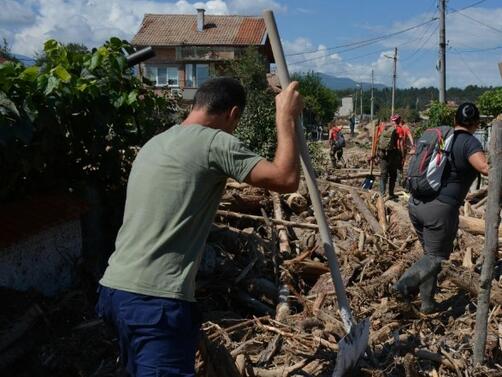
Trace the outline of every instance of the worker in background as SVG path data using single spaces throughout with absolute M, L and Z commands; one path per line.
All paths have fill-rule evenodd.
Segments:
M 343 149 L 346 145 L 344 136 L 342 132 L 342 127 L 337 126 L 335 121 L 333 122 L 331 127 L 329 131 L 329 137 L 330 155 L 333 168 L 337 168 L 337 163 L 343 160 Z
M 399 115 L 393 115 L 391 118 L 392 123 L 388 123 L 382 122 L 377 129 L 376 143 L 377 147 L 377 157 L 380 162 L 380 192 L 382 196 L 385 196 L 388 182 L 388 199 L 395 200 L 396 196 L 394 192 L 397 178 L 397 170 L 401 167 L 402 159 L 402 143 L 400 140 L 402 133 L 402 131 L 399 126 L 400 122 L 397 121 L 400 120 Z
M 200 336 L 201 315 L 195 304 L 195 279 L 208 235 L 228 177 L 276 192 L 295 192 L 299 182 L 298 150 L 295 135 L 295 121 L 302 111 L 302 99 L 298 92 L 298 82 L 293 82 L 276 97 L 277 147 L 274 160 L 268 161 L 249 150 L 233 135 L 245 106 L 246 94 L 239 81 L 229 78 L 217 78 L 205 82 L 196 92 L 192 111 L 183 122 L 154 137 L 143 146 L 135 160 L 129 177 L 124 217 L 109 264 L 100 283 L 100 290 L 97 313 L 107 322 L 113 325 L 117 331 L 121 354 L 121 359 L 131 377 L 170 376 L 194 376 L 195 355 Z
M 323 136 L 323 126 L 319 124 L 318 126 L 318 130 L 317 141 L 321 141 Z
M 453 143 L 450 156 L 442 178 L 444 182 L 435 196 L 429 197 L 411 196 L 409 202 L 409 213 L 411 221 L 424 250 L 424 256 L 407 270 L 399 280 L 394 287 L 403 298 L 410 299 L 419 290 L 421 298 L 421 311 L 425 313 L 431 313 L 437 310 L 437 305 L 434 299 L 434 295 L 437 287 L 437 277 L 440 271 L 442 261 L 449 257 L 453 249 L 453 244 L 457 233 L 459 221 L 459 210 L 473 182 L 479 173 L 488 176 L 488 166 L 481 143 L 472 135 L 479 128 L 479 111 L 473 103 L 464 103 L 456 110 Z
M 349 119 L 349 124 L 350 134 L 352 138 L 354 136 L 355 124 L 355 115 L 356 114 L 352 113 L 350 118 Z

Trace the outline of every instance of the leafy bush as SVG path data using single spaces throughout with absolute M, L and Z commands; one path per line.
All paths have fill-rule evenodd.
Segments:
M 133 48 L 127 43 L 116 38 L 112 38 L 101 47 L 91 52 L 69 49 L 54 40 L 45 42 L 43 65 L 25 68 L 22 64 L 9 62 L 0 66 L 0 174 L 3 182 L 0 188 L 0 199 L 27 191 L 68 185 L 83 181 L 94 181 L 109 189 L 119 188 L 125 184 L 131 163 L 138 148 L 151 137 L 174 123 L 173 115 L 177 109 L 175 101 L 169 98 L 158 96 L 144 89 L 142 84 L 128 67 L 122 49 L 131 52 Z
M 436 127 L 444 125 L 453 126 L 454 124 L 455 109 L 449 107 L 445 104 L 438 101 L 434 101 L 426 113 L 429 118 L 427 126 L 430 128 L 432 127 Z
M 247 105 L 235 134 L 243 143 L 256 153 L 269 159 L 274 157 L 276 146 L 275 104 L 273 94 L 268 91 L 248 91 L 247 98 Z
M 310 157 L 311 157 L 313 167 L 315 172 L 317 176 L 319 176 L 326 172 L 326 171 L 330 165 L 330 161 L 322 142 L 307 142 Z
M 496 88 L 498 89 L 491 90 L 484 93 L 478 98 L 478 103 L 481 113 L 486 115 L 490 115 L 496 118 L 500 114 L 502 114 L 502 88 Z
M 251 47 L 246 49 L 240 58 L 229 63 L 227 70 L 230 75 L 239 79 L 246 90 L 247 96 L 247 105 L 236 130 L 235 135 L 248 147 L 253 151 L 269 159 L 273 158 L 276 146 L 275 106 L 274 95 L 267 84 L 266 75 L 266 69 L 262 56 L 256 48 Z

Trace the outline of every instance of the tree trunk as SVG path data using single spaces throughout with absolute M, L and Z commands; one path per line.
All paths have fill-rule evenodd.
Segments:
M 485 244 L 483 252 L 484 259 L 479 282 L 479 289 L 478 304 L 477 308 L 473 352 L 474 364 L 481 364 L 484 358 L 487 333 L 488 318 L 491 286 L 498 247 L 498 238 L 501 232 L 499 228 L 500 220 L 500 215 L 502 183 L 502 121 L 498 121 L 493 124 L 490 146 L 491 156 L 491 163 L 489 175 L 488 194 L 485 229 Z

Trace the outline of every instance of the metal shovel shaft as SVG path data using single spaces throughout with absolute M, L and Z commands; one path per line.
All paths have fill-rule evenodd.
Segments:
M 298 118 L 296 125 L 296 137 L 299 149 L 301 166 L 304 172 L 305 178 L 312 203 L 316 220 L 319 227 L 321 237 L 324 247 L 324 252 L 327 257 L 336 294 L 342 320 L 345 328 L 348 334 L 354 324 L 354 320 L 349 306 L 345 289 L 338 264 L 332 239 L 322 204 L 320 193 L 317 185 L 314 171 L 308 150 L 303 130 L 303 126 Z M 265 10 L 263 14 L 275 61 L 280 82 L 282 88 L 286 88 L 290 82 L 290 78 L 276 24 L 273 12 L 270 10 Z

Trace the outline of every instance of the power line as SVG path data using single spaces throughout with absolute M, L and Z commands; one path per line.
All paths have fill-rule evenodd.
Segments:
M 439 27 L 437 24 L 435 28 L 432 28 L 432 32 L 430 33 L 429 33 L 428 37 L 424 39 L 422 44 L 409 55 L 400 60 L 402 61 L 402 62 L 411 60 L 413 57 L 417 55 L 420 51 L 424 49 L 426 45 L 430 40 L 436 33 Z M 427 30 L 430 31 L 430 30 L 431 29 Z M 422 35 L 425 36 L 425 35 L 426 34 Z
M 454 8 L 449 8 L 451 9 L 462 16 L 471 20 L 492 30 L 497 32 L 502 33 L 502 29 L 499 29 L 487 24 L 472 17 L 463 13 L 459 10 L 455 10 Z M 450 14 L 452 14 L 451 12 Z
M 290 54 L 286 54 L 286 56 L 294 56 L 306 54 L 316 53 L 320 51 L 329 51 L 338 49 L 343 48 L 357 46 L 356 48 L 364 47 L 368 45 L 373 44 L 385 39 L 416 29 L 433 22 L 439 18 L 434 17 L 427 21 L 395 32 L 368 39 L 350 43 L 330 47 L 323 50 L 314 50 L 295 53 Z
M 492 51 L 502 49 L 502 46 L 496 46 L 498 47 L 480 48 L 471 48 L 467 50 L 460 50 L 458 49 L 456 50 L 462 53 L 475 53 L 488 51 Z
M 308 62 L 331 57 L 338 54 L 346 52 L 351 51 L 358 48 L 373 44 L 374 43 L 369 43 L 364 46 L 353 47 L 349 48 L 326 55 L 319 56 L 302 60 L 289 63 L 290 64 L 302 64 Z M 327 49 L 325 50 L 318 50 L 315 52 L 320 53 L 324 53 L 328 51 Z
M 452 14 L 454 13 L 463 11 L 471 8 L 481 4 L 482 3 L 483 3 L 487 0 L 480 0 L 467 6 L 458 10 L 451 8 L 450 9 L 454 10 L 448 14 Z
M 288 63 L 288 64 L 293 65 L 301 64 L 322 59 L 327 58 L 349 51 L 353 50 L 359 47 L 353 47 L 327 55 L 324 55 L 307 59 Z M 389 50 L 387 48 L 380 48 L 371 52 L 360 55 L 354 57 L 350 57 L 346 59 L 344 57 L 343 61 L 349 61 L 356 60 L 360 58 L 372 55 L 376 53 L 381 53 Z M 422 39 L 424 35 L 417 38 L 405 41 L 397 45 L 396 47 L 400 47 L 406 44 Z M 316 52 L 324 52 L 327 50 L 319 50 Z M 437 26 L 435 30 L 437 30 Z
M 481 79 L 480 78 L 472 69 L 468 63 L 467 63 L 463 57 L 462 53 L 461 53 L 455 50 L 457 49 L 452 49 L 452 53 L 453 53 L 458 56 L 459 56 L 460 59 L 465 66 L 470 72 L 477 80 L 479 82 L 486 86 L 487 86 L 485 81 Z

